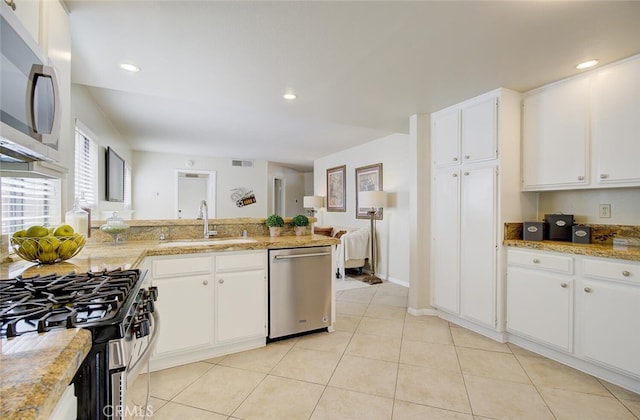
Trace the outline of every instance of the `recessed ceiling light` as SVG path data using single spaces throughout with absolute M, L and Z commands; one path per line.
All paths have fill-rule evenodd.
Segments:
M 298 96 L 292 93 L 287 93 L 283 95 L 283 98 L 289 100 L 295 100 L 297 97 Z
M 133 64 L 127 63 L 123 63 L 119 66 L 123 69 L 132 72 L 136 72 L 140 71 L 140 68 L 137 66 Z
M 589 68 L 595 66 L 599 61 L 595 59 L 593 59 L 577 64 L 575 68 L 580 70 Z

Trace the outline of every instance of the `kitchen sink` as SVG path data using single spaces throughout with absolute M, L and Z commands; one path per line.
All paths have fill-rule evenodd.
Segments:
M 255 243 L 258 241 L 254 239 L 244 238 L 218 238 L 214 239 L 190 240 L 181 240 L 165 242 L 161 243 L 160 246 L 173 247 L 198 246 L 214 245 L 241 244 Z

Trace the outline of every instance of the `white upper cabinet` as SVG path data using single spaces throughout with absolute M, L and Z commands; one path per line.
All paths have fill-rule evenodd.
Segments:
M 433 145 L 435 165 L 439 167 L 456 164 L 460 163 L 460 113 L 458 109 L 455 109 L 434 115 L 433 124 L 433 136 L 435 140 Z
M 525 96 L 523 104 L 523 151 L 522 168 L 524 189 L 533 189 L 552 186 L 559 187 L 586 185 L 588 181 L 588 103 L 589 79 L 581 78 L 554 85 Z
M 498 99 L 494 97 L 484 98 L 446 109 L 433 114 L 434 162 L 437 167 L 494 159 L 497 157 L 497 121 L 496 116 Z
M 637 163 L 637 158 L 640 154 L 640 55 L 630 59 L 601 68 L 584 75 L 549 85 L 526 94 L 523 107 L 522 189 L 532 191 L 591 188 L 630 187 L 640 186 L 640 167 Z
M 39 0 L 29 0 L 27 1 L 16 1 L 16 7 L 14 11 L 15 14 L 30 34 L 35 42 L 40 42 L 40 9 L 41 5 Z
M 604 186 L 626 183 L 640 184 L 640 166 L 637 159 L 640 154 L 640 58 L 606 68 L 594 75 L 592 82 L 591 134 L 594 156 L 595 182 Z
M 476 103 L 474 103 L 462 109 L 461 128 L 461 154 L 462 162 L 470 162 L 493 159 L 497 158 L 497 98 L 492 98 Z

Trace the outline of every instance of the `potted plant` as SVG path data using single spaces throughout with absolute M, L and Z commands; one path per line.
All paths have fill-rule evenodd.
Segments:
M 271 214 L 273 215 L 268 216 L 265 222 L 266 226 L 268 226 L 270 231 L 270 236 L 273 237 L 280 236 L 281 227 L 285 226 L 284 225 L 284 221 L 282 217 L 276 214 Z
M 309 220 L 307 216 L 300 214 L 298 214 L 291 219 L 291 225 L 295 226 L 294 227 L 294 230 L 297 236 L 301 236 L 306 234 L 306 228 L 309 224 Z

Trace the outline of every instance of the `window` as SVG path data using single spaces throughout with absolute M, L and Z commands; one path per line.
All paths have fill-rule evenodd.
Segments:
M 92 140 L 88 134 L 88 130 L 79 127 L 79 122 L 76 122 L 75 157 L 75 175 L 74 196 L 81 199 L 89 207 L 93 209 L 97 209 L 98 199 L 98 147 L 96 142 Z
M 2 217 L 2 234 L 12 234 L 17 231 L 24 229 L 36 224 L 47 226 L 54 226 L 60 224 L 61 218 L 61 211 L 60 180 L 22 177 L 1 177 L 0 189 L 2 201 L 1 205 Z

